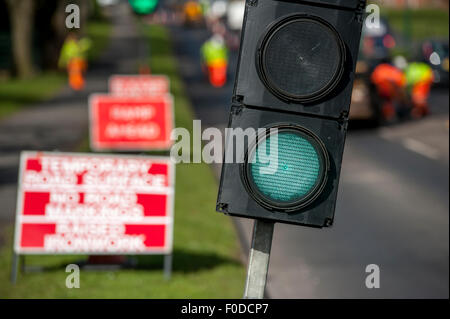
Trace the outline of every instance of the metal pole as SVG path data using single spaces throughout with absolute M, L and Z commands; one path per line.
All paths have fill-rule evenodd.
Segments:
M 168 254 L 164 255 L 164 276 L 166 280 L 169 280 L 171 278 L 172 268 L 172 254 Z
M 250 251 L 247 276 L 244 294 L 244 299 L 260 299 L 264 298 L 264 293 L 266 284 L 272 241 L 274 226 L 274 222 L 259 220 L 255 220 L 253 230 L 252 244 Z
M 19 258 L 19 262 L 20 270 L 24 275 L 27 270 L 26 264 L 26 260 L 25 255 L 20 255 Z
M 11 278 L 11 282 L 12 284 L 16 284 L 17 280 L 18 267 L 19 261 L 19 255 L 14 252 L 12 257 L 12 261 Z

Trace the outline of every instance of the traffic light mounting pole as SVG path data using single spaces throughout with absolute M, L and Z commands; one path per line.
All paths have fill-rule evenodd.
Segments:
M 252 241 L 249 258 L 247 275 L 244 294 L 244 299 L 260 299 L 264 298 L 264 293 L 266 285 L 267 276 L 274 228 L 274 222 L 255 219 L 254 223 Z

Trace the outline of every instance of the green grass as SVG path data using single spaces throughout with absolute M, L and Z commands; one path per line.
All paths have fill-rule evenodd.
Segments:
M 411 24 L 410 30 L 411 40 L 418 41 L 430 38 L 448 38 L 449 34 L 449 14 L 447 10 L 429 9 L 410 9 L 410 11 L 389 9 L 382 9 L 382 13 L 389 21 L 392 27 L 397 33 L 405 35 L 405 16 L 409 14 L 409 20 Z
M 66 289 L 65 284 L 66 274 L 64 270 L 65 265 L 78 261 L 81 256 L 27 256 L 27 264 L 48 266 L 44 272 L 20 274 L 16 287 L 9 284 L 9 274 L 11 262 L 12 229 L 6 239 L 6 245 L 0 253 L 0 298 L 36 298 L 217 298 L 241 298 L 244 286 L 245 269 L 238 259 L 239 248 L 236 235 L 230 219 L 214 211 L 217 192 L 217 185 L 209 165 L 203 164 L 179 164 L 176 168 L 176 185 L 173 264 L 174 270 L 172 279 L 168 281 L 163 279 L 162 256 L 139 256 L 137 269 L 114 271 L 93 272 L 81 271 L 81 289 Z M 142 26 L 142 30 L 151 42 L 152 56 L 149 63 L 154 74 L 167 74 L 171 80 L 171 90 L 175 100 L 175 117 L 176 125 L 191 129 L 193 114 L 185 94 L 182 82 L 177 73 L 176 62 L 172 54 L 169 36 L 165 28 L 158 26 Z M 88 150 L 86 141 L 81 147 Z
M 89 61 L 92 61 L 98 58 L 103 51 L 106 47 L 108 43 L 110 37 L 111 31 L 111 24 L 108 20 L 102 19 L 97 20 L 89 21 L 86 32 L 86 36 L 92 41 L 92 45 L 89 51 L 88 56 Z
M 11 79 L 3 81 L 0 81 L 0 118 L 10 114 L 18 110 L 24 106 L 43 101 L 53 96 L 66 82 L 65 76 L 63 74 L 54 72 L 44 73 L 29 79 Z

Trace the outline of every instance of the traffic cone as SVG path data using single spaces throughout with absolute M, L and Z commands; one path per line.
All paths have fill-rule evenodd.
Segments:
M 212 65 L 208 67 L 209 73 L 209 79 L 212 86 L 217 87 L 222 87 L 226 84 L 227 66 L 226 64 L 222 63 L 218 63 Z
M 74 58 L 68 63 L 68 68 L 69 84 L 73 90 L 79 91 L 80 90 L 84 87 L 85 83 L 83 72 L 85 71 L 86 67 L 86 62 L 81 58 Z
M 85 82 L 83 77 L 81 73 L 77 72 L 71 72 L 73 73 L 69 74 L 69 84 L 73 90 L 79 91 L 79 90 L 83 89 Z

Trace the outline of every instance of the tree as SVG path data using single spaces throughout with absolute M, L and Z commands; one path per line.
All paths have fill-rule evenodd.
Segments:
M 32 37 L 34 18 L 34 0 L 6 0 L 8 5 L 11 24 L 13 57 L 16 69 L 17 75 L 22 78 L 31 77 L 34 73 L 34 68 L 32 58 Z
M 12 55 L 17 76 L 23 78 L 32 76 L 36 71 L 34 62 L 42 69 L 52 68 L 56 68 L 61 46 L 67 34 L 70 30 L 66 28 L 65 21 L 67 14 L 65 11 L 66 6 L 70 4 L 77 4 L 81 10 L 80 15 L 82 30 L 87 23 L 87 19 L 93 7 L 94 0 L 87 1 L 85 0 L 4 0 L 8 6 L 12 44 Z M 39 47 L 35 48 L 40 59 L 37 61 L 33 61 L 33 35 L 39 37 Z

